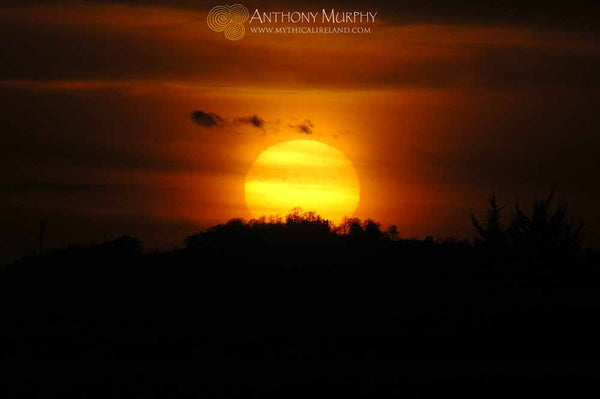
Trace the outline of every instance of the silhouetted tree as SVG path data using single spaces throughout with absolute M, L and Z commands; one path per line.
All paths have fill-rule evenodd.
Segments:
M 391 239 L 394 240 L 398 239 L 399 237 L 399 233 L 396 225 L 393 225 L 389 226 L 386 232 L 386 236 Z
M 302 208 L 298 207 L 296 207 L 289 211 L 289 212 L 286 217 L 286 223 L 290 224 L 291 223 L 299 223 L 302 219 Z
M 580 250 L 583 239 L 583 223 L 574 224 L 567 219 L 567 204 L 563 200 L 553 209 L 554 189 L 544 200 L 534 199 L 531 216 L 527 216 L 521 209 L 519 204 L 515 202 L 515 211 L 508 229 L 508 235 L 511 245 L 523 251 L 531 251 L 541 254 L 552 255 L 565 254 Z
M 507 230 L 503 227 L 500 221 L 500 212 L 502 208 L 498 206 L 494 195 L 490 200 L 490 209 L 488 210 L 486 223 L 481 223 L 472 213 L 471 218 L 478 235 L 476 239 L 476 244 L 489 249 L 509 248 L 522 254 L 531 254 L 555 257 L 561 255 L 566 255 L 581 251 L 581 247 L 583 239 L 583 223 L 574 224 L 567 218 L 567 206 L 566 202 L 561 202 L 554 208 L 552 204 L 554 197 L 554 190 L 543 200 L 535 199 L 530 216 L 526 215 L 522 210 L 519 203 L 515 203 L 515 209 Z
M 363 228 L 364 236 L 366 239 L 373 240 L 377 240 L 383 237 L 384 235 L 382 231 L 381 232 L 380 224 L 371 219 L 368 219 L 364 221 Z
M 349 228 L 348 229 L 348 236 L 351 238 L 359 238 L 362 236 L 363 232 L 363 227 L 362 227 L 360 219 L 356 218 L 351 218 L 347 220 Z
M 471 213 L 471 217 L 472 223 L 477 232 L 476 243 L 477 245 L 489 248 L 495 248 L 497 249 L 506 246 L 507 242 L 507 234 L 502 225 L 500 219 L 501 210 L 502 208 L 498 206 L 495 196 L 492 196 L 489 201 L 490 208 L 487 213 L 486 223 L 482 223 L 477 219 L 473 213 Z

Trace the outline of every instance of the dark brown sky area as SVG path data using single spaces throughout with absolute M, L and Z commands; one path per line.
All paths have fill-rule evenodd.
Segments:
M 0 263 L 37 250 L 39 219 L 47 219 L 47 246 L 98 241 L 126 233 L 143 239 L 148 250 L 178 245 L 187 234 L 235 216 L 250 217 L 243 198 L 243 180 L 252 161 L 267 146 L 286 139 L 313 138 L 339 148 L 353 161 L 361 184 L 361 201 L 355 215 L 398 225 L 401 236 L 470 236 L 469 210 L 482 211 L 489 194 L 496 193 L 508 211 L 515 198 L 527 203 L 555 187 L 559 196 L 569 202 L 572 216 L 585 219 L 587 244 L 600 246 L 600 71 L 600 2 L 419 1 L 369 2 L 314 2 L 239 1 L 252 10 L 373 10 L 379 13 L 370 35 L 261 35 L 248 33 L 236 43 L 206 28 L 206 12 L 219 2 L 174 0 L 170 1 L 4 1 L 0 7 Z M 191 117 L 194 110 L 218 115 L 228 122 L 212 129 L 196 124 Z M 305 124 L 311 131 L 296 128 Z

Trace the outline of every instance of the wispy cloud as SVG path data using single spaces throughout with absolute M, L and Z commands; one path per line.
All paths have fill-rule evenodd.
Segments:
M 227 118 L 213 112 L 207 112 L 200 110 L 194 110 L 191 115 L 193 121 L 199 126 L 206 129 L 219 128 L 227 126 L 236 126 L 245 125 L 255 129 L 266 130 L 268 125 L 278 125 L 280 121 L 269 122 L 260 116 L 255 114 L 244 116 L 236 116 L 231 118 Z M 301 122 L 297 122 L 295 117 L 288 124 L 289 128 L 298 133 L 305 135 L 309 135 L 313 134 L 315 124 L 309 119 L 305 119 Z M 279 130 L 277 126 L 272 127 L 275 132 Z
M 264 119 L 256 114 L 245 116 L 238 116 L 228 119 L 212 112 L 207 112 L 200 110 L 194 110 L 191 115 L 193 122 L 206 129 L 223 127 L 227 125 L 247 125 L 254 128 L 260 129 L 264 129 L 266 122 Z
M 303 123 L 295 124 L 289 123 L 289 127 L 302 134 L 309 135 L 311 135 L 313 132 L 314 125 L 312 121 L 308 119 L 307 119 L 302 122 Z
M 225 123 L 225 119 L 218 115 L 214 113 L 209 113 L 199 110 L 197 110 L 192 112 L 191 116 L 193 121 L 198 125 L 204 128 L 209 128 L 222 127 Z
M 265 127 L 265 120 L 259 116 L 255 114 L 254 115 L 248 116 L 236 117 L 234 120 L 235 123 L 249 125 L 257 128 L 261 128 L 261 129 Z

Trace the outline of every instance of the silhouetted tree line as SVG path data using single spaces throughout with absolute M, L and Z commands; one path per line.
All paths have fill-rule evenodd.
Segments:
M 544 257 L 563 258 L 580 254 L 582 250 L 583 236 L 583 222 L 576 223 L 568 219 L 566 202 L 559 202 L 555 207 L 553 201 L 555 193 L 551 191 L 545 199 L 534 199 L 530 215 L 525 213 L 518 202 L 514 203 L 514 208 L 509 221 L 505 226 L 502 222 L 501 217 L 503 207 L 499 206 L 494 195 L 490 200 L 486 219 L 483 223 L 475 215 L 471 214 L 472 222 L 477 234 L 475 246 L 497 253 L 499 251 L 508 251 Z
M 263 217 L 246 221 L 239 218 L 234 218 L 223 224 L 212 227 L 203 232 L 189 236 L 184 241 L 184 246 L 189 249 L 197 248 L 204 241 L 217 241 L 223 239 L 228 239 L 233 241 L 259 239 L 277 241 L 288 241 L 311 242 L 337 240 L 341 238 L 370 241 L 385 239 L 394 240 L 399 238 L 397 227 L 393 224 L 386 232 L 382 231 L 380 224 L 371 219 L 367 219 L 363 221 L 358 218 L 351 218 L 345 217 L 338 226 L 328 220 L 324 219 L 313 211 L 303 212 L 302 208 L 293 208 L 285 218 L 279 217 Z
M 568 218 L 566 202 L 560 202 L 554 207 L 554 190 L 544 199 L 534 199 L 530 215 L 526 213 L 517 201 L 509 220 L 505 225 L 502 220 L 503 207 L 498 205 L 496 197 L 492 196 L 489 201 L 489 207 L 485 220 L 481 221 L 471 212 L 471 219 L 476 235 L 473 245 L 492 254 L 503 252 L 519 253 L 533 256 L 560 257 L 576 255 L 582 253 L 583 233 L 583 222 L 575 223 Z M 183 245 L 190 250 L 197 247 L 204 241 L 232 240 L 233 242 L 255 238 L 267 240 L 284 241 L 303 240 L 307 241 L 334 240 L 342 239 L 367 242 L 381 240 L 397 241 L 401 239 L 396 225 L 392 225 L 384 232 L 380 224 L 371 219 L 364 220 L 345 217 L 338 226 L 322 218 L 314 212 L 304 212 L 299 208 L 294 208 L 285 218 L 275 217 L 253 219 L 247 222 L 240 218 L 232 219 L 224 224 L 212 227 L 203 232 L 186 237 Z M 458 241 L 452 237 L 437 243 L 465 245 L 465 241 Z M 434 243 L 433 237 L 427 237 L 424 243 Z
M 543 263 L 567 266 L 573 266 L 598 257 L 598 252 L 593 250 L 583 251 L 583 222 L 576 223 L 569 219 L 566 202 L 554 203 L 555 195 L 552 190 L 545 199 L 534 199 L 530 212 L 526 212 L 517 201 L 506 219 L 502 218 L 505 208 L 499 205 L 495 196 L 491 197 L 486 217 L 482 221 L 471 212 L 471 220 L 477 236 L 473 242 L 449 238 L 434 240 L 430 235 L 423 240 L 402 238 L 395 224 L 384 230 L 380 224 L 371 219 L 345 218 L 337 225 L 313 212 L 294 207 L 285 217 L 263 217 L 247 221 L 235 218 L 184 239 L 184 250 L 189 251 L 213 250 L 221 247 L 223 260 L 227 262 L 240 262 L 242 258 L 247 262 L 276 264 L 290 259 L 296 263 L 323 264 L 328 262 L 337 264 L 380 261 L 386 251 L 394 251 L 394 256 L 415 257 L 419 255 L 425 257 L 435 252 L 452 250 L 454 254 L 460 254 L 460 259 L 445 259 L 449 263 L 465 263 L 464 256 L 475 256 L 486 261 L 517 269 L 522 266 L 535 267 Z M 88 246 L 75 245 L 65 249 L 47 251 L 43 259 L 75 259 L 86 258 L 101 259 L 119 257 L 127 258 L 143 256 L 144 252 L 142 243 L 136 238 L 125 236 L 101 244 Z M 293 258 L 287 256 L 291 247 L 296 248 L 308 247 L 319 248 L 317 252 L 301 251 Z M 236 260 L 230 259 L 231 253 L 244 254 Z M 340 250 L 340 254 L 335 256 L 330 253 Z M 25 258 L 21 263 L 32 263 Z
M 597 251 L 582 250 L 582 225 L 569 220 L 565 203 L 553 204 L 553 192 L 526 211 L 516 204 L 509 213 L 493 197 L 483 221 L 471 214 L 476 240 L 402 238 L 395 225 L 385 229 L 371 219 L 346 218 L 338 225 L 297 207 L 283 218 L 233 219 L 186 238 L 182 249 L 145 253 L 139 239 L 124 237 L 96 245 L 45 251 L 41 256 L 26 258 L 0 269 L 0 356 L 24 359 L 207 359 L 214 362 L 242 359 L 332 359 L 344 362 L 407 358 L 467 359 L 562 358 L 600 357 L 598 324 L 600 320 L 600 257 Z

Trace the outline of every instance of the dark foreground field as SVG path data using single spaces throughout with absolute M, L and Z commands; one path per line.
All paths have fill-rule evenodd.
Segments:
M 238 220 L 187 239 L 185 248 L 164 253 L 144 254 L 137 240 L 125 237 L 99 245 L 46 252 L 42 257 L 26 258 L 0 270 L 2 324 L 0 334 L 0 352 L 6 360 L 70 359 L 82 365 L 103 360 L 201 360 L 210 370 L 178 373 L 175 379 L 162 374 L 161 379 L 138 376 L 129 369 L 126 378 L 109 379 L 102 374 L 76 382 L 66 377 L 12 380 L 16 390 L 5 391 L 3 397 L 199 397 L 204 394 L 227 397 L 306 396 L 324 392 L 336 397 L 354 394 L 373 396 L 459 393 L 476 391 L 516 395 L 540 390 L 548 397 L 561 397 L 594 388 L 595 370 L 581 360 L 600 359 L 600 295 L 598 251 L 548 247 L 527 249 L 490 242 L 477 245 L 453 241 L 393 239 L 367 226 L 356 234 L 332 234 L 322 222 L 301 220 L 297 223 L 245 225 Z M 417 360 L 408 366 L 404 362 L 385 367 L 389 360 Z

